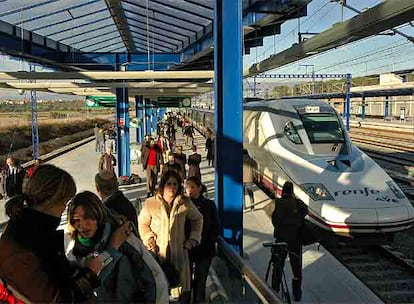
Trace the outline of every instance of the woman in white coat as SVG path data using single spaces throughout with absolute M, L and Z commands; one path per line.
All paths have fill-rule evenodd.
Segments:
M 203 223 L 203 219 L 201 214 L 188 197 L 184 196 L 182 182 L 179 174 L 174 171 L 167 171 L 162 178 L 156 196 L 147 199 L 139 216 L 139 233 L 144 243 L 148 249 L 158 254 L 161 263 L 165 262 L 173 265 L 178 272 L 180 277 L 179 287 L 172 289 L 171 293 L 174 298 L 180 297 L 182 303 L 189 300 L 191 292 L 191 285 L 189 263 L 188 251 L 200 243 Z M 186 232 L 186 221 L 190 226 Z

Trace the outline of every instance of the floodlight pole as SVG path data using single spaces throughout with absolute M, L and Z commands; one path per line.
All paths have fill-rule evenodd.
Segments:
M 36 160 L 39 156 L 39 143 L 38 124 L 38 120 L 37 99 L 37 95 L 35 90 L 31 90 L 30 93 L 31 110 L 32 128 L 32 158 Z M 29 65 L 30 72 L 35 72 L 35 65 L 31 63 Z M 35 82 L 35 80 L 31 80 L 31 82 Z
M 346 109 L 345 113 L 346 117 L 346 130 L 349 131 L 350 129 L 350 101 L 351 91 L 350 93 L 351 85 L 351 81 L 352 77 L 350 73 L 346 74 L 346 86 L 345 103 Z

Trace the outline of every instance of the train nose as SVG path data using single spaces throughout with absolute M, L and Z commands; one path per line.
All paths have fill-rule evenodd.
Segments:
M 413 214 L 412 213 L 410 217 L 410 212 L 408 206 L 393 206 L 395 207 L 387 208 L 380 208 L 376 209 L 379 224 L 386 223 L 394 223 L 403 222 L 413 218 Z

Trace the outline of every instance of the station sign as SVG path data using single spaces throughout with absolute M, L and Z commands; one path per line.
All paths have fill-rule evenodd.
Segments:
M 174 97 L 167 97 L 163 96 L 165 97 L 158 97 L 155 103 L 155 106 L 161 108 L 171 107 L 172 108 L 180 108 L 191 107 L 191 98 L 189 97 L 184 97 L 180 96 Z
M 116 97 L 114 96 L 86 96 L 85 104 L 86 108 L 90 108 L 109 107 L 116 107 Z

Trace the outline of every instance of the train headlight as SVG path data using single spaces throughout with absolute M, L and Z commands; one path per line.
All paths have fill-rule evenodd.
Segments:
M 335 200 L 323 184 L 309 183 L 305 184 L 300 185 L 304 191 L 315 201 L 320 200 Z
M 386 183 L 390 189 L 394 194 L 397 198 L 401 199 L 406 198 L 405 194 L 402 191 L 394 181 L 387 181 Z

